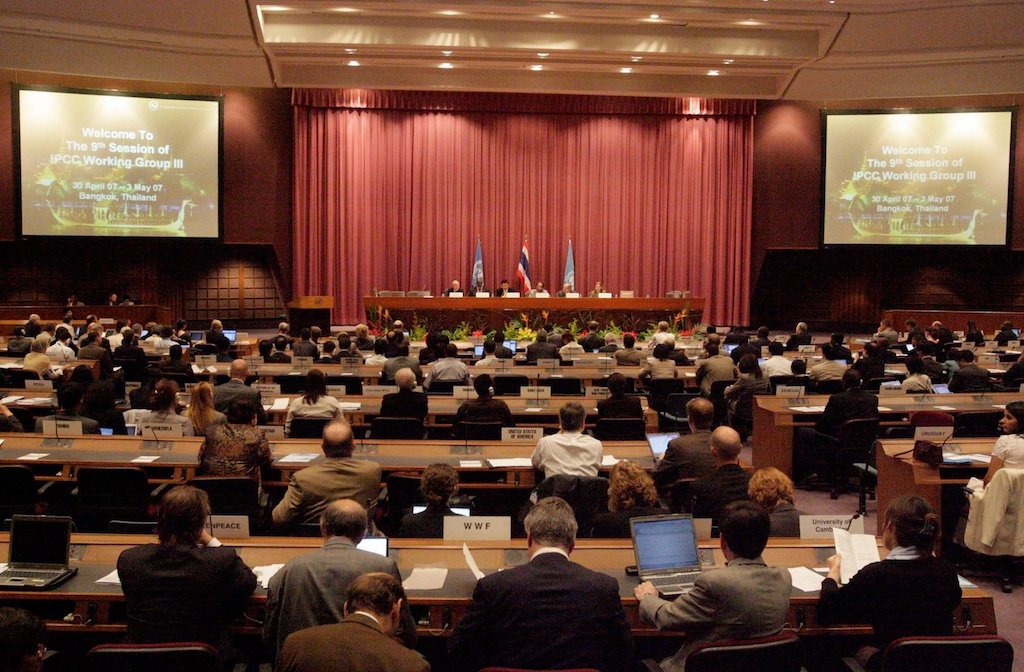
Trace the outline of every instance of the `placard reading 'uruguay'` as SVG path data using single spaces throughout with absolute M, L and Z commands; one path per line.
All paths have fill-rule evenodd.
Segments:
M 1012 113 L 1006 110 L 954 112 L 830 113 L 824 118 L 826 128 L 823 244 L 1006 245 L 1007 239 Z
M 16 153 L 20 161 L 22 220 L 23 236 L 104 236 L 217 238 L 219 231 L 220 102 L 216 99 L 173 98 L 102 92 L 77 92 L 24 88 L 18 89 L 19 143 Z

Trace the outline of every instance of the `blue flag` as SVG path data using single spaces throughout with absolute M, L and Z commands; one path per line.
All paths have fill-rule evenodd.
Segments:
M 568 247 L 563 280 L 563 285 L 569 285 L 571 291 L 575 291 L 575 267 L 573 251 L 571 237 L 568 243 Z
M 475 288 L 484 286 L 484 276 L 482 252 L 481 240 L 479 238 L 476 247 L 475 257 L 471 273 L 471 286 Z

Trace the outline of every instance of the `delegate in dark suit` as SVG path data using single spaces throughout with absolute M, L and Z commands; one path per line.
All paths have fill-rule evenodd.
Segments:
M 344 670 L 350 672 L 429 672 L 430 666 L 422 655 L 399 644 L 383 632 L 377 621 L 362 613 L 352 613 L 339 623 L 310 628 L 294 634 L 284 645 L 279 663 L 275 668 L 280 672 L 300 672 L 332 670 Z
M 986 391 L 990 389 L 989 378 L 989 372 L 974 363 L 962 364 L 958 370 L 954 373 L 950 381 L 949 388 L 950 392 L 963 392 Z
M 384 395 L 381 405 L 379 417 L 412 417 L 424 421 L 428 413 L 428 399 L 426 394 L 401 387 L 398 392 Z
M 537 669 L 592 668 L 607 671 L 628 669 L 632 651 L 631 635 L 621 603 L 617 581 L 609 576 L 586 569 L 556 551 L 536 555 L 528 564 L 489 575 L 478 582 L 469 609 L 455 630 L 451 644 L 459 670 L 475 670 L 489 666 Z
M 656 487 L 666 488 L 680 478 L 689 477 L 701 478 L 709 476 L 714 473 L 717 467 L 710 450 L 711 431 L 707 429 L 699 429 L 689 434 L 682 435 L 670 441 L 662 459 L 658 463 L 653 474 Z
M 612 397 L 599 401 L 597 405 L 598 419 L 609 418 L 634 418 L 641 419 L 644 417 L 641 403 L 638 397 L 630 396 L 625 396 L 621 397 Z
M 259 391 L 248 386 L 241 380 L 233 378 L 228 381 L 214 388 L 213 396 L 214 406 L 217 411 L 224 413 L 235 399 L 244 399 L 256 405 L 258 424 L 267 424 L 267 414 L 262 404 L 261 395 Z
M 538 340 L 530 344 L 526 348 L 526 360 L 529 362 L 535 362 L 539 359 L 559 359 L 559 354 L 558 347 L 553 343 L 543 340 L 538 336 Z
M 701 518 L 711 518 L 715 521 L 719 520 L 721 509 L 729 502 L 748 499 L 747 489 L 751 475 L 738 464 L 723 464 L 710 476 L 696 480 L 692 485 L 692 492 L 694 499 L 693 516 Z
M 831 395 L 824 411 L 815 424 L 815 429 L 819 432 L 833 437 L 838 435 L 839 429 L 845 421 L 854 419 L 878 417 L 878 396 L 859 387 L 853 388 Z

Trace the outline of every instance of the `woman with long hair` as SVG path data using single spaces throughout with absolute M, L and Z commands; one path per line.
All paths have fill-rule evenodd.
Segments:
M 152 402 L 152 410 L 138 419 L 141 423 L 179 424 L 182 428 L 182 436 L 194 436 L 195 434 L 191 420 L 179 414 L 177 397 L 179 390 L 179 385 L 174 381 L 166 378 L 159 380 L 156 386 Z
M 209 382 L 202 382 L 192 387 L 191 400 L 186 415 L 192 423 L 196 436 L 205 436 L 212 425 L 226 422 L 226 415 L 214 409 L 213 400 L 213 389 Z
M 341 419 L 343 415 L 340 403 L 336 398 L 327 394 L 326 381 L 326 376 L 321 370 L 314 368 L 309 370 L 306 377 L 304 394 L 290 403 L 288 410 L 285 425 L 285 431 L 286 435 L 290 434 L 291 423 L 294 418 L 318 418 Z
M 983 480 L 985 485 L 989 483 L 997 471 L 1004 467 L 1017 469 L 1024 468 L 1024 401 L 1014 401 L 1007 404 L 1003 412 L 1003 417 L 999 422 L 999 426 L 1004 435 L 998 438 L 992 451 L 988 470 Z
M 656 487 L 650 475 L 636 463 L 621 460 L 611 470 L 608 494 L 608 513 L 602 514 L 595 518 L 590 536 L 598 538 L 627 538 L 631 536 L 629 520 L 634 517 L 664 514 L 668 512 L 658 504 Z

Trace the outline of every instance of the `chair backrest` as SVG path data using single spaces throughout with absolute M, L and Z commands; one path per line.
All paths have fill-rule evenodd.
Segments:
M 114 367 L 121 367 L 125 380 L 141 382 L 144 378 L 147 364 L 134 359 L 113 358 L 112 362 Z
M 503 426 L 501 422 L 462 422 L 462 427 L 464 438 L 475 440 L 501 440 L 501 430 Z
M 410 512 L 413 505 L 426 502 L 421 490 L 421 474 L 409 472 L 395 472 L 388 475 L 385 481 L 387 492 L 387 505 L 379 525 L 386 534 L 395 534 L 400 526 L 403 515 Z
M 551 394 L 560 396 L 583 395 L 583 389 L 582 380 L 578 378 L 546 378 L 541 381 L 541 385 L 551 387 Z
M 910 414 L 909 421 L 912 428 L 923 427 L 953 427 L 955 423 L 952 415 L 943 411 L 929 411 L 917 411 Z
M 841 380 L 821 380 L 823 381 L 811 382 L 813 388 L 813 392 L 819 394 L 833 394 L 841 392 L 843 388 Z
M 784 374 L 774 375 L 769 377 L 769 389 L 774 393 L 777 387 L 781 385 L 792 386 L 798 386 L 806 388 L 808 384 L 808 377 L 804 376 Z
M 457 384 L 462 384 L 461 382 L 457 383 L 456 381 L 442 381 L 431 381 L 429 389 L 427 389 L 427 393 L 431 395 L 452 395 L 454 386 Z
M 684 379 L 678 378 L 666 378 L 664 379 L 652 379 L 647 382 L 648 405 L 655 411 L 660 412 L 664 409 L 665 401 L 670 394 L 685 392 L 685 383 Z
M 86 655 L 86 669 L 95 672 L 178 672 L 185 670 L 192 672 L 220 672 L 222 662 L 216 649 L 207 644 L 199 642 L 180 642 L 178 643 L 144 644 L 103 644 L 93 647 Z
M 958 672 L 962 670 L 983 670 L 987 672 L 1010 672 L 1013 666 L 1013 647 L 1004 638 L 993 635 L 966 635 L 968 636 L 900 638 L 890 643 L 883 653 L 881 668 L 882 672 Z
M 77 470 L 76 475 L 79 502 L 83 504 L 102 505 L 106 504 L 125 506 L 148 503 L 150 489 L 146 472 L 139 467 L 82 467 Z
M 879 418 L 860 418 L 846 421 L 841 425 L 837 437 L 841 446 L 845 450 L 867 451 L 872 448 L 877 438 L 879 425 Z
M 363 391 L 362 379 L 357 376 L 327 376 L 327 385 L 345 385 L 345 395 L 362 395 Z
M 801 668 L 801 647 L 799 638 L 793 633 L 785 633 L 774 636 L 759 639 L 712 642 L 694 649 L 687 657 L 685 664 L 685 672 L 798 672 Z
M 717 380 L 712 382 L 710 389 L 710 398 L 713 402 L 716 401 L 724 400 L 724 392 L 726 388 L 733 384 L 736 381 L 730 380 Z
M 954 419 L 954 435 L 958 437 L 995 437 L 999 435 L 998 423 L 1003 414 L 999 411 L 969 411 L 957 414 Z
M 186 384 L 192 382 L 188 374 L 183 373 L 173 372 L 165 372 L 158 369 L 154 369 L 150 368 L 149 370 L 151 375 L 157 380 L 164 379 L 172 380 L 178 384 L 180 389 L 184 391 Z
M 0 466 L 0 517 L 7 518 L 14 514 L 35 514 L 35 505 L 37 490 L 34 473 L 29 467 L 22 465 Z
M 546 497 L 557 496 L 565 500 L 573 509 L 580 530 L 592 530 L 593 519 L 599 514 L 607 511 L 609 479 L 601 477 L 584 477 L 576 476 L 556 475 L 544 479 L 537 487 L 537 495 L 538 501 Z
M 273 376 L 274 383 L 280 385 L 281 394 L 301 394 L 305 392 L 306 377 L 302 375 L 284 375 Z
M 527 376 L 498 374 L 493 377 L 494 396 L 513 395 L 518 395 L 522 387 L 529 385 L 529 380 Z
M 11 378 L 12 385 L 13 387 L 24 388 L 26 380 L 40 380 L 41 377 L 37 371 L 25 369 L 10 369 L 8 372 Z
M 594 434 L 600 440 L 646 440 L 646 428 L 644 419 L 628 418 L 604 418 L 597 421 Z
M 205 491 L 209 498 L 212 514 L 231 515 L 248 515 L 258 508 L 260 488 L 258 480 L 242 476 L 201 476 L 189 480 L 188 484 Z
M 293 438 L 318 439 L 322 437 L 324 427 L 332 420 L 329 418 L 294 418 L 291 423 L 289 437 Z
M 404 417 L 376 417 L 371 424 L 369 438 L 378 439 L 400 439 L 409 440 L 422 439 L 424 434 L 424 425 L 418 418 Z
M 864 384 L 863 387 L 866 391 L 879 392 L 882 383 L 887 382 L 894 382 L 898 380 L 895 376 L 882 376 L 868 379 Z

